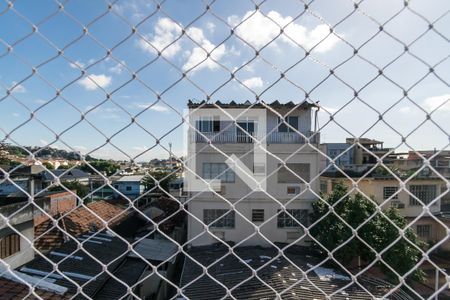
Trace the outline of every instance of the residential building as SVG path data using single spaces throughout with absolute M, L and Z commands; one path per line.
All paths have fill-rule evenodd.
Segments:
M 393 149 L 383 147 L 384 142 L 373 139 L 365 138 L 347 138 L 345 143 L 325 143 L 321 144 L 321 150 L 327 157 L 322 154 L 320 158 L 321 162 L 321 170 L 334 171 L 336 170 L 336 165 L 339 169 L 344 170 L 358 172 L 367 170 L 377 163 L 378 158 L 383 157 L 383 163 L 387 165 L 391 165 L 396 158 L 395 153 L 391 153 Z M 330 159 L 335 159 L 334 164 L 332 163 Z
M 249 102 L 240 104 L 233 102 L 226 104 L 219 102 L 209 104 L 204 102 L 194 103 L 188 102 L 192 127 L 188 130 L 188 157 L 187 164 L 193 172 L 185 171 L 186 180 L 184 186 L 185 190 L 189 192 L 188 201 L 188 211 L 196 217 L 188 216 L 188 239 L 192 245 L 207 245 L 221 240 L 249 245 L 262 245 L 271 242 L 296 242 L 304 234 L 301 225 L 307 225 L 311 203 L 317 199 L 312 191 L 318 192 L 318 180 L 309 182 L 319 171 L 318 153 L 314 148 L 319 146 L 319 135 L 311 128 L 315 122 L 313 112 L 316 108 L 315 104 L 304 102 L 297 104 L 291 102 L 283 104 L 277 101 L 269 104 L 261 103 L 253 105 Z M 240 162 L 232 163 L 228 160 L 234 155 Z M 252 186 L 256 181 L 266 186 L 259 188 Z M 262 146 L 257 141 L 264 143 L 266 151 L 260 150 Z M 281 209 L 285 205 L 289 215 Z M 255 225 L 259 226 L 260 232 L 256 232 Z M 207 179 L 212 185 L 205 184 Z M 208 231 L 202 224 L 208 225 Z
M 0 257 L 3 262 L 15 268 L 33 259 L 35 254 L 33 250 L 30 246 L 34 238 L 34 206 L 29 204 L 26 198 L 20 197 L 8 197 L 8 199 L 0 199 L 0 214 L 9 219 L 9 225 L 2 219 L 0 219 Z
M 55 177 L 58 177 L 61 182 L 78 182 L 84 185 L 89 185 L 89 181 L 90 175 L 82 170 L 74 168 L 75 169 L 61 169 L 46 171 L 42 172 L 43 182 L 45 186 L 47 186 L 55 182 Z
M 115 197 L 120 197 L 125 196 L 130 199 L 135 199 L 144 192 L 145 187 L 143 181 L 144 175 L 131 175 L 129 176 L 123 176 L 113 182 L 113 186 L 118 191 L 114 191 Z
M 403 190 L 399 180 L 389 174 L 380 174 L 376 171 L 367 174 L 361 173 L 356 176 L 352 176 L 350 179 L 339 172 L 327 172 L 320 177 L 321 194 L 326 194 L 331 193 L 335 184 L 339 182 L 351 189 L 353 188 L 353 182 L 358 181 L 358 190 L 354 190 L 354 193 L 360 192 L 382 205 L 383 210 L 393 206 L 398 209 L 401 215 L 405 217 L 409 222 L 414 222 L 411 227 L 423 241 L 434 243 L 447 238 L 446 228 L 441 225 L 436 219 L 438 219 L 448 226 L 450 220 L 441 214 L 441 200 L 448 194 L 446 183 L 439 177 L 431 176 L 427 173 L 421 173 L 407 181 Z M 446 241 L 441 248 L 443 250 L 450 250 L 450 242 Z M 420 201 L 425 205 L 432 203 L 429 207 L 428 211 L 423 214 L 424 208 Z M 399 176 L 403 181 L 406 177 Z

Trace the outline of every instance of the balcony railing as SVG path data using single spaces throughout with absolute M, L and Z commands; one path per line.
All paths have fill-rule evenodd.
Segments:
M 193 132 L 190 135 L 190 141 L 197 143 L 205 143 L 209 140 L 213 143 L 223 144 L 230 143 L 253 143 L 253 139 L 248 135 L 243 133 L 229 132 L 205 132 L 201 133 Z M 269 134 L 265 140 L 267 144 L 301 144 L 306 142 L 306 139 L 298 133 L 290 132 L 274 132 Z M 312 137 L 310 141 L 312 143 L 317 144 L 320 142 L 320 138 L 319 133 L 307 132 L 302 134 L 306 137 Z M 254 139 L 263 141 L 264 136 L 259 136 L 255 134 L 251 134 Z

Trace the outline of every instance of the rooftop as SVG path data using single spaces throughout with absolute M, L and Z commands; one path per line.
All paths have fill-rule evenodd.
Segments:
M 253 103 L 248 100 L 242 103 L 237 102 L 233 101 L 226 103 L 219 101 L 214 102 L 210 101 L 205 101 L 195 102 L 189 99 L 188 104 L 188 108 L 219 108 L 217 107 L 224 108 L 246 108 L 250 107 L 255 108 L 264 108 L 269 107 L 277 109 L 283 108 L 287 108 L 291 109 L 296 108 L 305 108 L 318 107 L 316 104 L 308 101 L 303 101 L 299 103 L 295 103 L 291 101 L 286 103 L 282 103 L 277 100 L 270 103 L 268 103 L 261 101 L 257 103 Z
M 59 224 L 64 230 L 66 232 L 72 236 L 77 236 L 91 230 L 95 227 L 99 230 L 105 227 L 103 221 L 107 222 L 109 226 L 113 226 L 125 220 L 128 216 L 124 209 L 102 200 L 87 204 L 87 208 L 81 206 L 66 215 L 60 219 Z M 53 221 L 50 219 L 40 224 L 35 227 L 35 246 L 40 250 L 49 250 L 62 245 L 65 241 L 64 237 L 65 233 L 53 226 Z
M 87 233 L 77 238 L 77 242 L 72 240 L 64 244 L 59 248 L 53 250 L 45 254 L 45 258 L 39 257 L 21 267 L 18 271 L 25 274 L 43 279 L 59 286 L 68 288 L 67 294 L 78 294 L 74 299 L 89 299 L 86 297 L 98 299 L 97 294 L 108 295 L 118 295 L 118 297 L 106 298 L 101 299 L 117 299 L 123 297 L 127 292 L 127 287 L 112 277 L 103 269 L 103 265 L 107 265 L 107 270 L 115 276 L 126 277 L 127 281 L 130 286 L 136 283 L 148 265 L 146 262 L 139 258 L 133 258 L 127 257 L 128 247 L 128 243 L 109 231 L 101 231 L 103 232 Z M 78 285 L 82 287 L 82 291 L 85 295 L 77 292 Z M 58 264 L 58 271 L 53 270 L 53 264 Z M 78 249 L 78 243 L 82 243 L 83 249 Z
M 0 299 L 20 299 L 35 300 L 40 299 L 35 296 L 31 294 L 30 288 L 25 284 L 12 279 L 0 278 Z M 70 299 L 72 298 L 68 295 L 63 296 L 56 293 L 39 288 L 35 288 L 34 292 L 42 299 L 51 300 Z
M 117 180 L 115 181 L 118 182 L 138 182 L 142 181 L 145 176 L 143 175 L 130 175 L 128 176 L 124 176 Z
M 276 299 L 276 292 L 280 293 L 283 299 L 325 299 L 325 293 L 329 295 L 350 283 L 350 276 L 343 271 L 323 266 L 315 267 L 320 261 L 319 259 L 290 248 L 284 251 L 284 256 L 279 256 L 277 248 L 247 247 L 239 247 L 234 249 L 234 254 L 229 254 L 228 248 L 223 246 L 205 246 L 192 248 L 187 253 L 208 270 L 208 273 L 204 275 L 201 267 L 189 257 L 186 257 L 181 280 L 181 286 L 184 295 L 191 299 L 229 299 L 226 289 L 213 280 L 212 277 L 229 289 L 232 289 L 231 294 L 235 299 Z M 347 287 L 334 295 L 331 299 L 373 299 L 373 297 L 353 282 Z M 252 269 L 256 270 L 257 277 L 252 275 Z M 307 272 L 305 277 L 301 272 Z

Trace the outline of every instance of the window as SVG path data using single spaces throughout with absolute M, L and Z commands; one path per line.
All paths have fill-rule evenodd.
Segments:
M 409 191 L 415 196 L 419 199 L 425 204 L 429 204 L 430 202 L 436 198 L 436 186 L 434 185 L 412 185 L 410 186 L 409 187 Z M 415 205 L 413 206 L 421 205 L 419 201 L 417 201 L 414 197 L 410 196 L 410 205 Z
M 300 179 L 301 177 L 303 180 L 308 182 L 310 179 L 310 166 L 309 164 L 301 163 L 287 163 L 285 168 L 283 165 L 277 172 L 278 178 L 278 183 L 300 183 L 304 182 Z M 279 168 L 282 165 L 278 165 Z M 295 173 L 296 175 L 292 174 Z
M 14 233 L 9 235 L 5 236 L 0 239 L 0 258 L 5 258 L 10 256 L 20 251 L 20 236 Z
M 397 193 L 394 197 L 393 195 L 398 191 L 398 187 L 393 186 L 389 186 L 387 187 L 383 187 L 383 199 L 385 199 L 385 200 L 393 196 L 391 199 L 398 199 L 398 195 Z
M 253 209 L 252 212 L 252 222 L 263 222 L 264 220 L 264 209 Z
M 196 121 L 196 129 L 197 129 L 201 132 L 219 132 L 220 130 L 220 121 L 218 117 L 213 117 L 215 118 L 209 117 L 205 117 L 201 119 Z
M 417 235 L 422 238 L 427 238 L 431 237 L 431 225 L 417 225 Z
M 284 212 L 279 213 L 282 210 L 278 210 L 277 223 L 277 227 L 280 228 L 293 228 L 300 227 L 300 226 L 295 220 L 297 220 L 299 222 L 304 225 L 307 225 L 308 219 L 308 210 L 300 209 L 287 209 L 286 211 L 294 217 L 296 219 L 294 220 L 293 218 L 286 213 Z
M 289 116 L 284 119 L 285 122 L 283 122 L 281 118 L 278 118 L 278 132 L 296 132 L 293 130 L 295 129 L 296 130 L 298 131 L 298 125 L 299 123 L 298 116 Z M 293 129 L 287 126 L 286 123 L 293 127 L 294 129 Z
M 132 187 L 130 186 L 126 186 L 126 191 L 131 191 L 132 189 Z
M 300 192 L 300 187 L 296 186 L 288 186 L 287 189 L 287 194 L 299 194 Z
M 320 180 L 320 192 L 326 194 L 328 191 L 328 182 L 323 180 Z
M 231 183 L 235 182 L 235 175 L 234 171 L 229 168 L 227 164 L 223 163 L 203 163 L 203 179 L 219 179 L 223 182 L 226 182 Z
M 240 143 L 252 143 L 253 141 L 251 137 L 252 136 L 254 136 L 255 129 L 255 125 L 254 121 L 250 121 L 249 120 L 245 121 L 237 122 L 238 127 L 236 127 L 236 134 L 237 142 Z
M 234 228 L 235 226 L 235 212 L 233 211 L 230 212 L 229 211 L 228 209 L 204 209 L 203 212 L 203 220 L 206 225 L 212 224 L 211 227 L 220 228 Z M 227 213 L 228 211 L 228 215 L 223 215 Z

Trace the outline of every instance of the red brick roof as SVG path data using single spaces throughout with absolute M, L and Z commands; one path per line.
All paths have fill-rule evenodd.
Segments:
M 0 278 L 0 299 L 23 299 L 32 300 L 39 299 L 31 293 L 30 289 L 27 285 L 17 282 L 8 279 Z M 36 294 L 43 299 L 50 300 L 70 299 L 71 297 L 68 295 L 59 295 L 42 289 L 36 288 L 35 291 Z
M 102 200 L 87 204 L 88 209 L 84 207 L 79 207 L 65 216 L 59 221 L 59 225 L 66 232 L 72 236 L 76 236 L 89 231 L 94 227 L 98 230 L 104 229 L 105 225 L 103 221 L 107 222 L 108 226 L 112 226 L 122 222 L 127 216 L 127 212 L 124 213 L 124 209 L 109 203 Z M 57 228 L 50 229 L 54 226 L 52 220 L 48 220 L 35 227 L 35 246 L 40 250 L 49 250 L 61 246 L 64 242 L 64 232 Z M 60 218 L 60 214 L 54 217 L 56 218 Z

